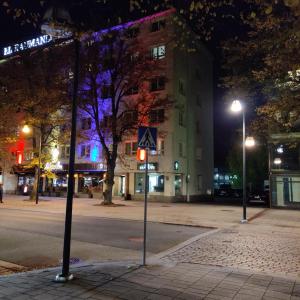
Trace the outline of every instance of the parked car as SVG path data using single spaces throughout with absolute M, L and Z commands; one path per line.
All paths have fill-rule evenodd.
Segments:
M 228 184 L 223 184 L 215 191 L 215 195 L 219 197 L 226 197 L 241 198 L 242 196 L 242 190 L 240 189 L 234 189 Z
M 268 204 L 269 202 L 269 192 L 267 191 L 262 191 L 259 190 L 255 191 L 249 192 L 247 199 L 247 202 L 250 203 L 261 203 Z

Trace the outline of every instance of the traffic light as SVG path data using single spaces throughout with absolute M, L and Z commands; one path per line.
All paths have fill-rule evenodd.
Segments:
M 138 148 L 137 151 L 137 160 L 141 161 L 145 161 L 146 159 L 146 151 L 147 150 L 143 149 Z
M 22 164 L 23 160 L 23 156 L 22 152 L 18 151 L 17 150 L 16 161 L 17 164 Z

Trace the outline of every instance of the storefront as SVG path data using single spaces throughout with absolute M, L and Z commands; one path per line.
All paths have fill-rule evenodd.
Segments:
M 300 134 L 298 131 L 293 133 L 271 135 L 269 146 L 269 155 L 270 177 L 270 192 L 271 190 L 270 198 L 272 207 L 279 207 L 300 208 L 300 142 L 299 144 Z

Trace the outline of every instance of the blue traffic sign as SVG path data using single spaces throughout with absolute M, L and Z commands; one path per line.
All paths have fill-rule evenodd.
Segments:
M 156 150 L 157 140 L 157 128 L 149 127 L 139 127 L 138 130 L 138 147 L 143 148 L 147 148 L 151 150 Z

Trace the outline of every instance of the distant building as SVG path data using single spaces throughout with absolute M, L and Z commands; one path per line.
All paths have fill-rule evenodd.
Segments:
M 271 134 L 269 140 L 269 171 L 270 177 L 271 207 L 283 207 L 300 208 L 300 136 L 300 132 L 292 132 L 290 133 Z

